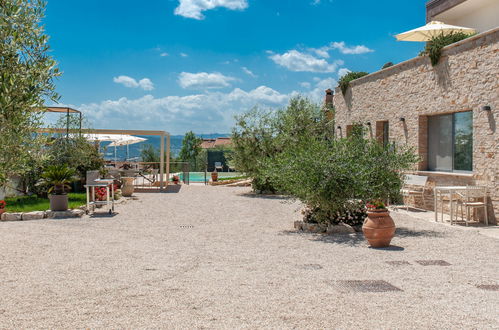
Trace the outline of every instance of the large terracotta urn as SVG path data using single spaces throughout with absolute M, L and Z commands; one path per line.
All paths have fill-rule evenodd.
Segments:
M 388 210 L 384 209 L 382 210 L 368 210 L 367 217 L 364 222 L 362 228 L 365 237 L 368 241 L 371 247 L 376 248 L 388 247 L 394 235 L 396 227 L 394 222 L 390 215 Z
M 122 194 L 122 196 L 127 197 L 131 197 L 134 191 L 134 187 L 133 183 L 135 178 L 133 177 L 122 177 L 123 184 L 121 188 Z

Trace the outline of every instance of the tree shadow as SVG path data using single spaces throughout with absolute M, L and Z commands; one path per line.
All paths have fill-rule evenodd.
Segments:
M 238 194 L 240 196 L 250 198 L 268 199 L 277 200 L 292 200 L 292 198 L 288 196 L 275 194 L 259 194 L 252 192 L 248 193 L 244 193 Z
M 397 229 L 396 227 L 395 237 L 405 238 L 416 237 L 429 237 L 442 238 L 447 236 L 447 234 L 443 232 L 439 231 L 429 230 L 415 230 L 407 228 L 402 227 L 398 227 Z
M 280 232 L 281 235 L 298 236 L 302 236 L 309 239 L 311 241 L 327 243 L 334 244 L 339 244 L 353 246 L 357 246 L 366 244 L 367 242 L 364 238 L 362 233 L 342 234 L 330 235 L 319 233 L 312 233 L 300 231 L 292 230 L 286 230 Z

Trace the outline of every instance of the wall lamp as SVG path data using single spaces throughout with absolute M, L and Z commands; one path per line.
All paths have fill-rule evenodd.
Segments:
M 405 119 L 406 118 L 402 117 L 399 119 L 401 122 L 405 122 Z
M 487 106 L 489 105 L 485 106 L 482 106 L 481 109 L 483 111 L 491 111 L 491 109 L 492 111 L 491 106 Z
M 337 126 L 337 127 L 338 130 L 342 130 L 342 127 L 341 126 Z
M 366 124 L 367 126 L 371 126 L 371 122 L 367 122 Z

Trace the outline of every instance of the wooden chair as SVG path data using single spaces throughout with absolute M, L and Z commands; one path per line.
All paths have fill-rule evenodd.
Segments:
M 404 179 L 404 183 L 403 187 L 400 192 L 403 197 L 417 196 L 421 197 L 424 207 L 425 205 L 425 200 L 424 196 L 427 182 L 428 178 L 427 176 L 411 175 L 406 175 Z M 407 211 L 410 206 L 405 205 Z
M 483 208 L 485 216 L 485 224 L 488 225 L 487 202 L 487 187 L 483 186 L 467 186 L 465 191 L 457 193 L 458 197 L 457 202 L 457 207 L 461 206 L 461 220 L 464 220 L 463 209 L 466 208 L 466 218 L 465 222 L 467 227 L 470 220 L 471 214 L 471 210 L 479 208 Z M 457 220 L 457 211 L 456 213 L 456 222 Z M 452 218 L 451 221 L 452 224 Z

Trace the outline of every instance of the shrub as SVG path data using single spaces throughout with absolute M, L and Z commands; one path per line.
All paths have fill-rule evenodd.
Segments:
M 385 69 L 394 65 L 394 63 L 392 62 L 389 62 L 385 63 L 382 67 L 382 69 Z
M 459 41 L 463 40 L 472 36 L 472 35 L 467 34 L 460 32 L 456 33 L 452 33 L 447 35 L 441 35 L 437 37 L 433 37 L 430 41 L 427 42 L 424 50 L 419 54 L 422 56 L 429 56 L 431 61 L 432 66 L 436 66 L 440 59 L 443 48 L 449 45 Z
M 393 145 L 385 146 L 372 139 L 364 139 L 363 128 L 357 128 L 350 137 L 342 139 L 326 139 L 315 136 L 303 137 L 300 143 L 290 145 L 274 158 L 273 166 L 268 168 L 268 173 L 272 183 L 277 187 L 306 204 L 312 212 L 314 220 L 318 222 L 337 223 L 341 221 L 354 225 L 361 223 L 366 201 L 377 200 L 387 201 L 390 197 L 398 194 L 402 184 L 402 171 L 410 168 L 419 159 L 411 148 L 399 148 Z
M 341 77 L 339 81 L 339 86 L 344 96 L 350 84 L 350 82 L 354 80 L 362 77 L 368 75 L 368 73 L 366 72 L 349 72 L 349 73 Z
M 277 155 L 285 150 L 288 146 L 301 143 L 300 140 L 307 136 L 325 133 L 325 115 L 319 106 L 305 99 L 298 97 L 292 99 L 287 108 L 276 111 L 269 110 L 253 109 L 248 112 L 236 117 L 236 124 L 232 132 L 233 150 L 229 160 L 233 166 L 253 179 L 253 188 L 258 191 L 267 192 L 275 192 L 276 188 L 270 179 L 267 169 L 274 167 L 274 159 Z

